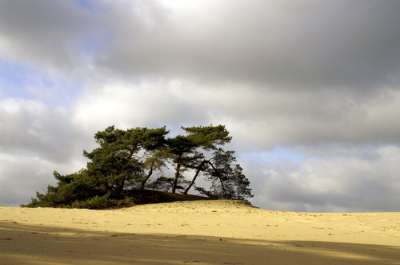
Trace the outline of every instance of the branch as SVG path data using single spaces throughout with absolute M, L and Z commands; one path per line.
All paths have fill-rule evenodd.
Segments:
M 218 176 L 219 180 L 220 180 L 222 189 L 224 193 L 225 196 L 226 194 L 226 190 L 223 183 L 221 178 L 220 173 L 214 166 L 210 161 L 207 161 L 211 166 L 214 170 Z
M 209 161 L 207 160 L 203 160 L 197 168 L 195 175 L 192 180 L 190 184 L 188 186 L 183 193 L 184 195 L 188 195 L 187 194 L 189 190 L 193 185 L 194 184 L 196 179 L 200 172 L 204 164 L 208 162 L 209 164 Z

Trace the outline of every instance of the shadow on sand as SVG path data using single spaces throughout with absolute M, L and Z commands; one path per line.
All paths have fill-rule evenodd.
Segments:
M 0 260 L 2 265 L 13 264 L 152 264 L 268 264 L 272 265 L 299 264 L 309 265 L 316 264 L 353 265 L 400 264 L 400 248 L 388 246 L 310 241 L 280 241 L 254 240 L 167 234 L 128 234 L 39 226 L 24 225 L 13 222 L 0 222 Z

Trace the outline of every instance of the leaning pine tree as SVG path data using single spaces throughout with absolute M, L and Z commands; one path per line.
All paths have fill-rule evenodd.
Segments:
M 185 196 L 192 186 L 201 194 L 216 199 L 237 199 L 242 200 L 253 196 L 249 187 L 250 183 L 243 174 L 240 166 L 235 163 L 234 151 L 225 151 L 220 147 L 230 141 L 229 133 L 223 125 L 214 126 L 210 125 L 205 127 L 182 127 L 186 134 L 177 136 L 173 138 L 166 138 L 169 132 L 163 127 L 154 129 L 142 128 L 136 128 L 121 130 L 111 126 L 95 134 L 95 139 L 99 146 L 90 152 L 84 151 L 84 156 L 89 159 L 86 168 L 75 173 L 64 176 L 55 171 L 54 176 L 58 182 L 56 187 L 49 185 L 45 194 L 37 192 L 36 197 L 25 207 L 62 207 L 85 208 L 102 208 L 131 205 L 138 200 L 133 196 L 140 196 L 147 189 L 169 191 L 174 194 L 179 189 Z M 210 183 L 210 189 L 196 187 L 195 181 L 202 174 Z M 169 163 L 174 166 L 174 177 L 165 177 L 163 169 L 167 168 Z M 195 174 L 190 181 L 185 178 L 184 174 Z M 212 152 L 212 156 L 207 159 L 206 155 Z

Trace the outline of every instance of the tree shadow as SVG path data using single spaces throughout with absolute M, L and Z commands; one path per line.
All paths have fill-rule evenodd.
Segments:
M 400 264 L 400 247 L 390 246 L 310 241 L 276 241 L 211 237 L 207 236 L 160 234 L 141 234 L 119 233 L 42 226 L 24 225 L 13 222 L 0 222 L 0 263 L 4 265 L 13 264 L 152 264 L 275 264 L 283 265 L 288 264 L 341 264 L 364 265 L 375 264 Z

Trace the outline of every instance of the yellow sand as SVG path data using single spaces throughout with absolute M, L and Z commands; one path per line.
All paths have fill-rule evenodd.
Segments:
M 400 213 L 326 213 L 322 214 L 272 211 L 255 208 L 243 202 L 235 201 L 194 201 L 145 205 L 115 210 L 89 210 L 38 208 L 34 209 L 6 207 L 0 207 L 0 265 L 13 264 L 129 264 L 270 264 L 274 265 L 297 264 L 341 264 L 364 264 L 400 264 Z

